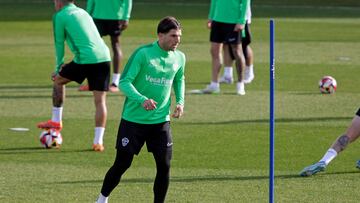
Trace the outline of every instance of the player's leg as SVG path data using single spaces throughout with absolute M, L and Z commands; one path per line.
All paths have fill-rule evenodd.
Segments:
M 225 25 L 224 23 L 220 23 L 215 21 L 212 21 L 211 25 L 210 38 L 210 46 L 211 64 L 212 70 L 211 81 L 209 85 L 203 90 L 203 93 L 219 93 L 220 91 L 220 87 L 218 79 L 220 70 L 222 65 L 221 57 L 221 53 L 222 45 L 223 44 L 225 35 L 223 29 Z
M 147 144 L 148 151 L 153 153 L 153 156 L 155 160 L 157 170 L 153 188 L 154 196 L 154 203 L 161 203 L 165 201 L 166 194 L 168 189 L 170 178 L 170 164 L 172 156 L 172 144 L 173 146 L 172 136 L 170 130 L 170 122 L 163 122 L 165 123 L 156 124 L 152 126 L 152 130 L 149 132 L 151 133 L 146 142 Z
M 120 78 L 120 72 L 121 62 L 123 58 L 123 56 L 120 44 L 120 36 L 111 36 L 111 43 L 113 54 L 113 62 L 112 60 L 113 66 L 113 70 L 112 81 L 109 89 L 111 92 L 115 92 L 119 91 L 118 86 Z
M 245 95 L 245 91 L 244 76 L 245 62 L 245 58 L 243 54 L 241 43 L 239 44 L 230 44 L 232 53 L 233 53 L 235 59 L 235 63 L 237 72 L 238 79 L 237 84 L 237 94 L 240 95 Z
M 89 89 L 93 92 L 95 108 L 95 133 L 93 143 L 93 147 L 94 151 L 100 151 L 100 152 L 104 150 L 103 142 L 103 138 L 106 124 L 107 115 L 106 96 L 106 92 L 109 88 L 110 68 L 110 62 L 102 62 L 104 63 L 92 64 L 87 66 L 91 66 L 87 71 L 87 77 L 89 85 Z
M 224 73 L 222 77 L 220 77 L 219 82 L 221 83 L 225 83 L 232 84 L 233 82 L 233 69 L 232 64 L 233 66 L 234 57 L 231 50 L 230 46 L 227 44 L 223 44 L 223 50 L 224 68 Z
M 245 84 L 251 83 L 255 76 L 254 75 L 254 71 L 253 67 L 254 57 L 252 48 L 250 47 L 251 39 L 250 25 L 246 23 L 245 28 L 245 35 L 246 36 L 242 37 L 242 46 L 245 58 L 246 64 L 245 70 L 244 73 L 244 80 Z
M 353 119 L 350 125 L 345 133 L 337 138 L 330 148 L 324 156 L 319 162 L 323 161 L 327 165 L 342 151 L 352 142 L 356 140 L 360 135 L 360 118 L 357 114 Z
M 117 20 L 109 20 L 107 21 L 108 29 L 108 33 L 110 36 L 112 50 L 113 54 L 113 58 L 112 62 L 113 66 L 113 70 L 112 81 L 109 89 L 111 93 L 112 92 L 117 92 L 119 91 L 118 86 L 120 78 L 120 73 L 121 63 L 123 59 L 123 56 L 121 48 L 120 39 L 121 34 L 123 30 L 127 27 L 127 22 L 129 21 Z
M 222 65 L 221 60 L 221 53 L 222 43 L 211 42 L 211 49 L 210 51 L 212 59 L 212 82 L 218 83 L 218 76 Z
M 144 125 L 132 122 L 127 121 L 122 119 L 120 123 L 117 135 L 117 139 L 116 144 L 117 153 L 114 164 L 108 171 L 105 176 L 103 183 L 102 189 L 97 202 L 102 203 L 106 202 L 108 197 L 112 191 L 119 183 L 123 174 L 131 165 L 133 158 L 134 154 L 138 154 L 143 146 L 145 141 L 144 137 L 148 131 Z
M 61 130 L 62 128 L 62 119 L 63 105 L 65 98 L 65 85 L 70 82 L 73 81 L 81 81 L 84 79 L 82 75 L 77 73 L 79 73 L 79 66 L 72 62 L 71 63 L 63 65 L 60 71 L 54 78 L 53 84 L 52 101 L 53 105 L 52 110 L 52 116 L 51 120 L 50 120 L 43 122 L 38 123 L 37 126 L 38 128 L 47 129 L 52 129 Z
M 101 192 L 98 198 L 97 203 L 106 203 L 110 194 L 113 190 L 120 182 L 122 176 L 125 172 L 131 165 L 133 158 L 134 155 L 125 151 L 121 150 L 117 150 L 117 152 L 115 160 L 113 165 L 108 171 L 105 176 L 101 190 Z
M 170 178 L 170 165 L 171 155 L 172 151 L 166 151 L 162 152 L 157 152 L 153 153 L 154 158 L 156 163 L 157 173 L 156 171 L 156 176 L 153 188 L 154 196 L 154 202 L 157 203 L 161 203 L 165 201 L 166 194 L 168 189 Z
M 317 173 L 317 172 L 324 171 L 327 165 L 342 151 L 352 142 L 356 140 L 360 135 L 360 109 L 359 109 L 352 121 L 345 134 L 338 137 L 332 145 L 324 155 L 320 161 L 303 169 L 300 174 L 302 176 L 310 176 Z
M 218 79 L 219 73 L 222 65 L 221 62 L 221 53 L 222 43 L 212 42 L 211 41 L 211 46 L 210 51 L 212 63 L 212 78 L 210 83 L 203 91 L 203 93 L 219 93 L 220 91 L 220 87 Z
M 104 91 L 98 91 L 94 90 L 93 92 L 95 108 L 95 133 L 93 143 L 93 149 L 96 151 L 104 151 L 103 138 L 105 130 L 107 115 L 106 96 L 106 92 Z

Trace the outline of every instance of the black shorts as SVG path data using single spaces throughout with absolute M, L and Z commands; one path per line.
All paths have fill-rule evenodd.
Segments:
M 170 130 L 170 122 L 165 122 L 157 124 L 142 124 L 136 123 L 121 119 L 118 131 L 116 146 L 117 150 L 122 150 L 128 153 L 133 154 L 138 154 L 146 141 L 146 143 L 148 152 L 158 153 L 158 152 L 162 153 L 163 152 L 172 153 L 172 144 L 173 146 L 172 138 Z
M 214 21 L 212 21 L 211 28 L 210 37 L 210 41 L 213 42 L 219 43 L 236 44 L 240 44 L 241 42 L 241 32 L 235 32 L 234 29 L 236 24 L 223 23 Z
M 86 79 L 88 80 L 89 90 L 106 91 L 108 91 L 109 86 L 110 72 L 110 62 L 105 62 L 93 64 L 78 64 L 73 61 L 67 64 L 66 64 L 60 69 L 59 74 L 60 76 L 76 82 L 80 84 Z
M 245 35 L 246 36 L 242 37 L 242 48 L 244 56 L 247 57 L 247 47 L 251 42 L 251 37 L 250 28 L 248 23 L 246 23 L 245 26 Z M 234 60 L 235 60 L 235 57 L 232 51 L 232 50 L 231 46 L 228 46 L 231 59 Z
M 122 31 L 122 21 L 118 20 L 111 20 L 97 19 L 93 19 L 96 26 L 101 36 L 107 36 L 105 35 L 116 36 L 120 36 Z
M 356 114 L 358 116 L 360 116 L 360 108 L 359 108 Z
M 244 47 L 248 46 L 251 42 L 251 37 L 250 26 L 247 22 L 245 25 L 245 35 L 246 36 L 242 37 L 242 46 Z

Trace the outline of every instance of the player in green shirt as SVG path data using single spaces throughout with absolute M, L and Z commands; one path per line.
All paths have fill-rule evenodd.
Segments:
M 89 83 L 89 87 L 93 92 L 96 110 L 95 115 L 95 134 L 92 148 L 96 151 L 104 151 L 103 141 L 103 137 L 105 129 L 107 113 L 106 102 L 106 91 L 108 90 L 110 70 L 110 53 L 108 48 L 97 31 L 97 29 L 90 15 L 84 10 L 74 5 L 74 0 L 54 0 L 55 8 L 56 12 L 53 17 L 53 27 L 56 58 L 56 65 L 55 70 L 52 76 L 53 82 L 53 100 L 52 119 L 48 121 L 39 123 L 38 127 L 44 129 L 51 129 L 62 130 L 62 120 L 63 104 L 65 97 L 65 85 L 72 81 L 80 83 L 87 79 Z M 70 63 L 64 64 L 65 44 L 65 40 L 74 57 Z
M 210 10 L 208 18 L 208 26 L 211 30 L 210 35 L 211 49 L 210 49 L 212 60 L 212 77 L 211 82 L 203 91 L 203 93 L 220 93 L 219 78 L 219 74 L 221 67 L 221 50 L 223 42 L 229 45 L 235 58 L 238 75 L 237 89 L 236 92 L 239 95 L 245 95 L 245 90 L 243 74 L 245 66 L 245 58 L 242 51 L 241 40 L 246 21 L 245 16 L 249 0 L 229 0 L 225 1 L 221 0 L 211 0 Z
M 111 45 L 113 53 L 113 61 L 112 59 L 113 69 L 112 81 L 109 88 L 110 92 L 115 92 L 119 91 L 118 86 L 119 81 L 120 77 L 120 73 L 121 63 L 123 56 L 120 44 L 120 36 L 123 30 L 125 30 L 128 26 L 129 21 L 132 7 L 132 0 L 87 0 L 87 10 L 89 14 L 93 17 L 94 21 L 101 36 L 109 35 L 110 37 Z M 88 85 L 83 85 L 78 89 L 81 91 L 88 90 Z
M 170 169 L 170 162 L 172 154 L 172 147 L 173 143 L 170 128 L 170 113 L 171 89 L 174 89 L 176 103 L 175 110 L 172 116 L 178 119 L 183 113 L 185 87 L 184 78 L 185 58 L 184 54 L 176 49 L 180 42 L 181 32 L 181 28 L 179 23 L 174 17 L 165 17 L 160 22 L 157 29 L 158 39 L 156 42 L 140 47 L 132 54 L 125 68 L 120 80 L 120 88 L 126 96 L 116 144 L 117 152 L 114 164 L 108 171 L 104 179 L 103 185 L 97 203 L 103 203 L 107 202 L 108 197 L 114 188 L 119 184 L 121 177 L 130 166 L 132 162 L 134 155 L 139 153 L 144 143 L 146 143 L 148 151 L 153 153 L 156 164 L 157 172 L 153 189 L 155 203 L 164 202 L 169 183 Z
M 252 13 L 251 12 L 251 0 L 248 1 L 249 5 L 246 12 L 246 22 L 244 30 L 245 34 L 246 35 L 241 38 L 242 44 L 242 49 L 244 54 L 246 66 L 244 72 L 244 83 L 247 84 L 251 83 L 255 76 L 254 73 L 254 68 L 253 64 L 254 60 L 254 54 L 250 44 L 252 40 L 250 28 L 251 22 Z M 223 76 L 221 76 L 219 80 L 221 84 L 222 83 L 232 84 L 233 82 L 233 62 L 235 58 L 234 57 L 230 48 L 228 44 L 223 44 L 223 54 L 224 72 Z

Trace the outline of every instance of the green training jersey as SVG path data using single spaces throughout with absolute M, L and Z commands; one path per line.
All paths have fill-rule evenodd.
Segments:
M 211 0 L 210 10 L 209 14 L 208 19 L 219 22 L 225 23 L 236 24 L 240 24 L 245 25 L 245 17 L 247 9 L 249 5 L 249 0 Z
M 129 20 L 130 18 L 131 11 L 132 7 L 132 0 L 88 0 L 87 3 L 87 10 L 90 15 L 94 18 L 96 19 L 115 20 Z
M 66 42 L 74 56 L 73 62 L 80 64 L 91 64 L 103 62 L 111 60 L 109 50 L 105 43 L 98 32 L 93 20 L 89 14 L 84 10 L 78 7 L 71 3 L 70 3 L 54 14 L 53 19 L 54 39 L 55 43 L 56 61 L 56 67 L 55 72 L 58 72 L 60 67 L 64 62 L 64 57 L 65 51 L 64 42 Z
M 157 41 L 155 42 L 141 47 L 136 50 L 129 59 L 121 76 L 119 86 L 126 97 L 122 114 L 122 118 L 129 121 L 142 124 L 155 124 L 171 120 L 170 119 L 171 89 L 173 87 L 177 104 L 184 105 L 184 101 L 185 83 L 184 78 L 185 60 L 185 56 L 182 52 L 177 50 L 173 51 L 166 51 L 160 48 Z M 147 112 L 142 106 L 143 102 L 148 99 L 153 99 L 157 104 L 157 108 Z

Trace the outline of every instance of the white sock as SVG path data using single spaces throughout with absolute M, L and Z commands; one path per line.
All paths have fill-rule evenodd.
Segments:
M 323 157 L 319 162 L 322 161 L 326 163 L 327 166 L 337 155 L 337 152 L 333 149 L 332 148 L 328 149 L 328 150 Z
M 116 75 L 114 72 L 112 79 L 112 83 L 116 85 L 117 86 L 118 86 L 120 78 L 120 73 L 116 73 Z
M 230 67 L 224 67 L 224 76 L 227 78 L 232 78 L 233 76 L 233 69 L 230 65 Z
M 218 82 L 215 82 L 211 81 L 210 86 L 215 88 L 219 88 L 219 86 L 220 86 Z
M 93 144 L 103 144 L 103 138 L 105 130 L 105 128 L 103 127 L 95 127 L 95 134 Z
M 103 196 L 101 193 L 100 194 L 96 202 L 97 203 L 108 203 L 108 197 Z
M 254 73 L 253 68 L 253 64 L 250 65 L 246 67 L 249 71 L 249 72 L 252 76 Z
M 52 118 L 51 120 L 55 122 L 60 122 L 62 121 L 62 117 L 63 107 L 53 107 L 52 110 Z

